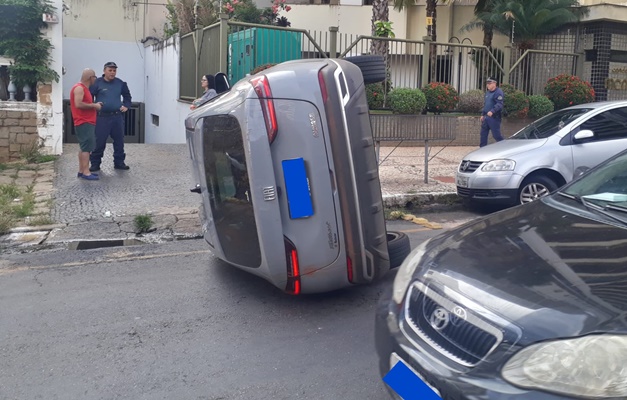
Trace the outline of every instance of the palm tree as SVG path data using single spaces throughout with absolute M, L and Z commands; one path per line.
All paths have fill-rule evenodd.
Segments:
M 479 28 L 483 30 L 484 34 L 483 44 L 490 49 L 494 30 L 510 37 L 515 46 L 521 51 L 534 48 L 536 40 L 544 35 L 554 33 L 569 24 L 578 22 L 582 16 L 588 12 L 586 8 L 581 8 L 578 0 L 479 0 L 475 8 L 475 19 L 464 26 L 462 30 L 468 30 Z M 531 65 L 528 59 L 522 62 L 523 81 L 528 81 Z M 486 58 L 484 68 L 488 66 Z
M 436 31 L 437 9 L 437 5 L 440 0 L 427 0 L 426 3 L 426 16 L 431 19 L 432 24 L 427 25 L 427 35 L 434 43 L 437 39 Z M 430 73 L 429 81 L 431 81 L 430 77 L 434 75 L 436 70 L 436 66 L 437 54 L 436 55 L 437 48 L 435 44 L 430 44 Z M 396 0 L 394 6 L 395 9 L 399 11 L 414 5 L 415 0 Z M 422 82 L 423 86 L 429 82 Z M 441 0 L 444 3 L 449 0 Z
M 464 32 L 479 28 L 483 31 L 483 45 L 490 51 L 492 51 L 492 42 L 494 34 L 495 19 L 501 19 L 502 15 L 490 12 L 494 6 L 494 0 L 478 0 L 474 9 L 475 19 L 464 25 L 460 30 Z M 476 56 L 475 61 L 481 72 L 479 78 L 479 88 L 484 86 L 483 82 L 487 77 L 495 74 L 496 66 L 489 67 L 492 63 L 488 53 L 484 52 L 480 56 Z
M 511 37 L 513 41 L 519 49 L 529 49 L 534 47 L 534 43 L 539 37 L 556 32 L 567 24 L 578 22 L 580 18 L 586 14 L 588 10 L 581 7 L 578 0 L 479 0 L 475 10 L 475 19 L 461 29 L 466 30 L 480 28 L 484 30 L 484 46 L 491 47 L 492 32 L 496 31 Z
M 388 0 L 373 0 L 372 7 L 371 34 L 373 36 L 377 36 L 375 26 L 377 22 L 389 22 L 389 5 Z M 371 54 L 377 54 L 383 56 L 386 67 L 386 72 L 388 72 L 390 67 L 389 62 L 389 42 L 385 40 L 371 40 Z M 387 93 L 387 79 L 385 83 L 385 93 Z

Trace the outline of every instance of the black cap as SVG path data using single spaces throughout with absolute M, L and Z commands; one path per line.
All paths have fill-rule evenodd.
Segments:
M 117 70 L 117 66 L 115 62 L 108 62 L 104 64 L 104 68 L 116 68 Z
M 498 83 L 497 80 L 491 77 L 488 77 L 486 81 L 486 83 L 492 83 L 490 82 Z

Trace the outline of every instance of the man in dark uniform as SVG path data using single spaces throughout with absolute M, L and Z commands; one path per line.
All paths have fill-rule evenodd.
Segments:
M 127 170 L 130 168 L 125 163 L 124 140 L 124 114 L 131 106 L 131 95 L 126 82 L 116 77 L 117 70 L 117 66 L 115 62 L 107 62 L 104 66 L 104 72 L 89 89 L 96 101 L 102 103 L 102 108 L 98 113 L 95 132 L 96 138 L 96 146 L 90 155 L 90 172 L 99 171 L 106 145 L 106 141 L 110 135 L 113 140 L 113 149 L 114 169 Z
M 497 81 L 491 77 L 486 80 L 487 86 L 487 90 L 485 96 L 481 119 L 480 147 L 485 147 L 488 143 L 488 136 L 490 130 L 494 138 L 497 142 L 503 140 L 500 129 L 504 98 L 504 93 L 497 85 Z

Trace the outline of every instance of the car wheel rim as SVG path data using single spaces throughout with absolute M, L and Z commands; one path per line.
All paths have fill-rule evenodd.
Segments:
M 531 183 L 524 187 L 522 191 L 521 190 L 520 200 L 522 204 L 528 203 L 538 199 L 547 195 L 550 193 L 549 189 L 545 186 L 541 184 L 537 183 Z

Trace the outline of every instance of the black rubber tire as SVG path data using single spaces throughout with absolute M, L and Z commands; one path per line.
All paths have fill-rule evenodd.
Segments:
M 518 204 L 524 204 L 545 196 L 558 189 L 558 185 L 552 180 L 546 176 L 542 175 L 536 175 L 525 178 L 518 191 Z
M 344 59 L 354 64 L 360 68 L 365 84 L 377 83 L 385 81 L 386 77 L 386 67 L 382 56 L 376 55 L 367 55 L 363 56 L 357 56 L 347 57 Z
M 405 233 L 392 231 L 388 231 L 387 236 L 388 252 L 390 260 L 390 269 L 396 268 L 400 266 L 411 250 L 409 238 Z

